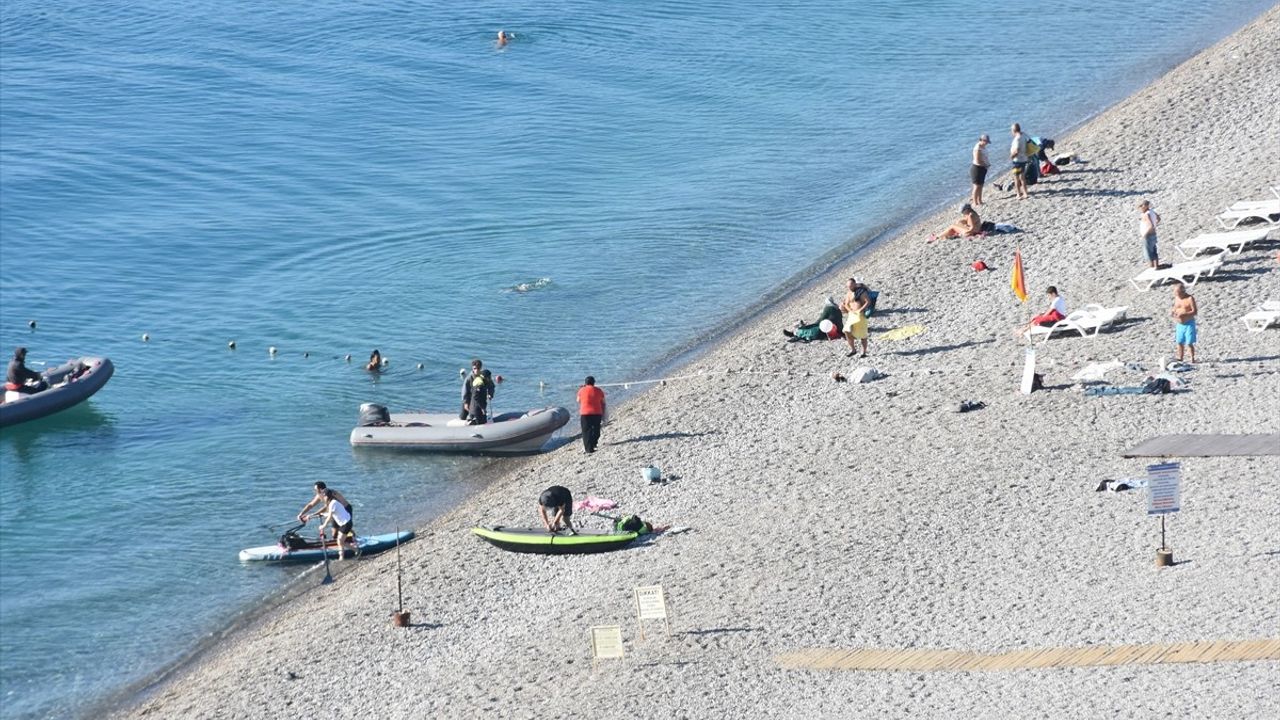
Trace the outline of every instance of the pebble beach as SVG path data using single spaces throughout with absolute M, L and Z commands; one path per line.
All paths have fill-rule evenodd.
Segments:
M 1280 433 L 1280 330 L 1250 334 L 1238 318 L 1264 301 L 1280 299 L 1280 227 L 1190 290 L 1200 304 L 1198 360 L 1182 391 L 1169 395 L 1086 396 L 1072 376 L 1093 362 L 1133 363 L 1106 376 L 1119 385 L 1140 384 L 1174 349 L 1170 286 L 1139 292 L 1128 281 L 1145 267 L 1134 204 L 1147 198 L 1159 214 L 1162 261 L 1180 260 L 1176 244 L 1219 228 L 1214 216 L 1236 200 L 1269 198 L 1280 174 L 1280 10 L 1274 9 L 1075 130 L 1027 128 L 1081 159 L 1032 187 L 1025 202 L 988 185 L 981 218 L 1017 226 L 1023 232 L 926 243 L 955 218 L 955 206 L 926 217 L 792 292 L 666 374 L 673 377 L 614 407 L 595 455 L 572 441 L 538 457 L 501 461 L 492 484 L 419 532 L 402 550 L 404 601 L 413 625 L 396 628 L 396 555 L 335 564 L 333 584 L 311 586 L 247 622 L 112 710 L 117 717 L 578 717 L 603 713 L 656 717 L 1260 717 L 1280 714 L 1275 661 L 962 672 L 795 670 L 778 663 L 779 655 L 807 648 L 945 649 L 984 652 L 1079 646 L 1277 638 L 1280 634 L 1280 550 L 1273 530 L 1280 517 L 1280 457 L 1183 458 L 1182 510 L 1167 521 L 1176 566 L 1154 566 L 1160 525 L 1147 515 L 1144 491 L 1095 492 L 1101 479 L 1143 476 L 1148 460 L 1120 456 L 1143 440 L 1168 433 Z M 554 557 L 506 553 L 471 536 L 476 525 L 535 525 L 538 493 L 554 484 L 608 499 L 656 524 L 685 528 L 611 554 Z M 1127 320 L 1095 337 L 1059 336 L 1036 348 L 1046 391 L 1019 394 L 1025 344 L 1013 331 L 1043 309 L 1047 285 L 1057 286 L 1071 309 L 1089 303 L 1128 307 Z M 827 295 L 840 296 L 850 275 L 880 292 L 867 359 L 847 358 L 843 342 L 785 344 L 781 329 L 816 318 Z M 671 610 L 669 635 L 656 623 L 637 635 L 632 588 L 662 584 Z M 622 625 L 625 658 L 592 664 L 587 631 L 596 625 Z M 1014 249 L 1022 251 L 1030 300 L 1020 304 L 1009 290 Z M 1004 128 L 992 133 L 992 181 L 1008 182 Z M 866 384 L 832 381 L 873 367 L 885 376 Z M 914 324 L 925 330 L 897 341 L 882 335 Z M 639 469 L 660 467 L 666 482 L 647 483 Z M 969 189 L 958 167 L 956 208 Z M 956 413 L 965 400 L 986 403 L 980 411 Z M 606 521 L 582 516 L 586 528 L 604 529 Z

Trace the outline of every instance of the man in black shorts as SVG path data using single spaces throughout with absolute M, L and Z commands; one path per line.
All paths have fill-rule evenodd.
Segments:
M 549 532 L 558 532 L 561 528 L 561 522 L 571 534 L 576 534 L 576 530 L 572 527 L 571 520 L 573 509 L 573 501 L 571 493 L 567 488 L 558 485 L 549 487 L 541 493 L 539 500 L 539 512 L 544 525 Z

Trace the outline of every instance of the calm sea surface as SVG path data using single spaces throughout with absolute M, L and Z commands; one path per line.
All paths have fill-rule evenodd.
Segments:
M 0 712 L 5 717 L 66 716 L 163 666 L 300 571 L 239 564 L 238 549 L 273 542 L 268 528 L 296 514 L 314 480 L 329 480 L 354 500 L 364 530 L 387 531 L 437 512 L 485 483 L 477 461 L 352 451 L 346 439 L 360 401 L 402 408 L 453 408 L 459 367 L 477 355 L 508 379 L 496 398 L 500 409 L 571 403 L 573 385 L 589 371 L 605 382 L 629 379 L 680 344 L 733 319 L 813 259 L 878 227 L 967 191 L 968 151 L 978 132 L 991 132 L 1001 155 L 1010 120 L 1050 136 L 1129 93 L 1270 5 L 1269 0 L 1167 0 L 988 3 L 973 0 L 755 3 L 691 2 L 248 3 L 6 0 L 0 7 L 0 354 L 26 344 L 35 367 L 86 354 L 107 354 L 117 365 L 116 377 L 86 406 L 0 433 Z M 357 367 L 375 346 L 391 359 L 390 371 L 375 380 Z M 499 27 L 517 33 L 506 50 L 493 46 Z

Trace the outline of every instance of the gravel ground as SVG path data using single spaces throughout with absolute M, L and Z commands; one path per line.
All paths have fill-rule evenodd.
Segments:
M 1148 198 L 1162 216 L 1162 256 L 1174 258 L 1174 243 L 1217 228 L 1213 216 L 1233 200 L 1266 197 L 1280 176 L 1280 7 L 1062 139 L 1057 148 L 1083 157 L 1019 202 L 989 188 L 983 218 L 1019 225 L 1025 233 L 927 244 L 924 239 L 951 219 L 936 216 L 833 271 L 677 372 L 702 376 L 655 387 L 618 409 L 592 457 L 572 443 L 512 467 L 473 500 L 425 528 L 404 550 L 406 601 L 416 625 L 393 629 L 394 556 L 344 564 L 334 585 L 317 588 L 249 623 L 116 713 L 133 717 L 578 717 L 603 714 L 657 717 L 1151 717 L 1255 717 L 1280 715 L 1276 662 L 967 673 L 783 671 L 774 656 L 803 647 L 945 648 L 986 651 L 1039 647 L 1275 637 L 1280 632 L 1279 457 L 1185 459 L 1182 511 L 1168 520 L 1176 567 L 1153 567 L 1159 525 L 1145 514 L 1144 492 L 1094 492 L 1099 479 L 1141 475 L 1145 461 L 1121 459 L 1120 452 L 1148 437 L 1167 433 L 1280 432 L 1280 330 L 1248 334 L 1236 318 L 1266 299 L 1280 299 L 1279 232 L 1192 290 L 1200 304 L 1200 359 L 1185 392 L 1167 396 L 1085 397 L 1070 376 L 1089 361 L 1118 359 L 1147 366 L 1172 353 L 1169 287 L 1140 294 L 1126 281 L 1143 267 L 1135 201 Z M 691 528 L 624 551 L 596 556 L 544 557 L 503 553 L 468 534 L 475 524 L 533 524 L 537 494 L 551 483 L 614 499 L 649 519 Z M 1072 307 L 1088 302 L 1129 306 L 1129 321 L 1096 338 L 1054 338 L 1038 353 L 1048 392 L 1017 393 L 1024 346 L 1010 331 L 1043 306 L 1043 287 L 1057 284 Z M 881 291 L 868 360 L 846 360 L 838 343 L 784 344 L 779 330 L 817 311 L 851 273 Z M 663 583 L 672 607 L 672 636 L 638 640 L 630 597 L 634 585 Z M 622 624 L 628 657 L 592 668 L 585 630 L 595 624 Z M 1020 306 L 1008 290 L 1014 245 L 1022 247 L 1032 301 Z M 829 375 L 871 364 L 888 376 L 868 384 L 834 383 Z M 926 331 L 904 341 L 883 340 L 883 331 L 918 322 Z M 672 481 L 649 486 L 638 470 L 652 462 Z M 1128 369 L 1107 377 L 1121 384 L 1141 381 L 1145 373 Z M 962 399 L 986 402 L 976 413 L 953 412 Z M 979 257 L 997 269 L 977 274 L 968 265 Z

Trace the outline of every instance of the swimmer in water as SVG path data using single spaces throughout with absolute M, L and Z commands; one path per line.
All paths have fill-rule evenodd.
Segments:
M 496 40 L 497 47 L 504 47 L 508 44 L 510 40 L 514 38 L 514 34 L 506 33 L 505 30 L 500 29 L 497 34 L 497 42 Z
M 371 354 L 369 361 L 365 369 L 371 372 L 380 372 L 382 369 L 382 358 L 378 349 L 374 349 Z

